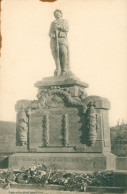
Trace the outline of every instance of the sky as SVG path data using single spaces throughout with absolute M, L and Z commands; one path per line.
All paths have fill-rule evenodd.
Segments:
M 96 95 L 108 98 L 111 103 L 111 109 L 109 112 L 109 120 L 111 126 L 116 125 L 119 120 L 124 120 L 127 124 L 127 42 L 127 1 L 125 0 L 58 0 L 52 3 L 44 2 L 37 0 L 2 0 L 1 26 L 2 30 L 1 68 L 0 87 L 0 120 L 9 121 L 16 121 L 15 105 L 17 100 L 24 99 L 36 99 L 37 92 L 37 88 L 34 87 L 35 82 L 43 79 L 41 78 L 52 76 L 55 68 L 55 64 L 51 54 L 49 43 L 50 41 L 48 36 L 50 24 L 54 19 L 53 13 L 55 9 L 61 9 L 63 13 L 63 18 L 68 20 L 70 29 L 68 34 L 68 38 L 70 51 L 70 64 L 72 72 L 83 81 L 89 83 L 89 88 L 86 90 L 88 95 Z

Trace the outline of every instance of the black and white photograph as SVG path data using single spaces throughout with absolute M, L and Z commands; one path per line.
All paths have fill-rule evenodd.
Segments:
M 82 193 L 91 194 L 95 194 L 127 193 L 127 0 L 1 0 L 0 19 L 1 28 L 0 51 L 1 55 L 0 72 L 0 194 L 78 194 Z

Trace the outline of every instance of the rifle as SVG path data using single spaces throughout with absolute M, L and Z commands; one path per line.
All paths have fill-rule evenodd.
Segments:
M 57 28 L 55 32 L 56 36 L 56 70 L 57 72 L 55 73 L 59 74 L 60 72 L 60 65 L 59 52 L 59 48 L 58 35 L 58 31 Z

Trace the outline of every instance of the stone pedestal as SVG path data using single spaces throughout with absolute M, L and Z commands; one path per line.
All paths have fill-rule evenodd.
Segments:
M 115 161 L 114 155 L 110 154 L 106 155 L 101 153 L 16 153 L 9 157 L 9 168 L 13 168 L 17 169 L 22 168 L 29 169 L 27 168 L 34 166 L 32 165 L 42 164 L 46 165 L 48 168 L 55 169 L 67 170 L 76 171 L 98 171 L 109 170 L 113 170 L 115 169 L 115 165 L 114 161 Z
M 38 89 L 37 100 L 32 101 L 22 100 L 17 102 L 16 109 L 18 111 L 17 118 L 17 146 L 27 146 L 28 154 L 19 153 L 12 155 L 9 159 L 9 167 L 21 167 L 24 165 L 27 167 L 32 164 L 43 163 L 48 166 L 55 166 L 60 169 L 94 171 L 98 170 L 115 169 L 115 157 L 110 152 L 111 147 L 110 142 L 110 134 L 108 118 L 108 111 L 110 108 L 110 103 L 107 99 L 97 96 L 87 96 L 85 89 L 89 84 L 82 82 L 72 74 L 68 76 L 48 77 L 36 83 L 35 85 Z

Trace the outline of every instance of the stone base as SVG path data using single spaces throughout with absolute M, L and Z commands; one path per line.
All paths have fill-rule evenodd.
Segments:
M 39 81 L 35 83 L 35 87 L 41 88 L 51 86 L 69 86 L 78 85 L 83 87 L 84 88 L 88 88 L 88 84 L 84 82 L 80 81 L 80 79 L 78 78 L 73 74 L 69 75 L 65 75 L 57 76 L 46 77 L 42 79 L 44 80 L 40 81 Z
M 127 157 L 117 157 L 116 160 L 116 169 L 119 170 L 124 170 L 125 171 L 126 170 L 127 172 Z
M 115 157 L 114 155 L 109 153 L 105 155 L 100 153 L 16 153 L 9 156 L 9 160 L 8 167 L 10 168 L 19 169 L 23 168 L 27 169 L 32 166 L 38 164 L 43 164 L 50 168 L 55 169 L 65 170 L 80 171 L 87 171 L 114 170 L 115 168 Z

